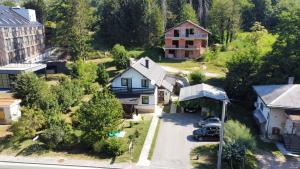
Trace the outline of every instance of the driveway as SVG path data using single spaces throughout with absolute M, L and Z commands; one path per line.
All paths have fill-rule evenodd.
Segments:
M 190 161 L 190 153 L 193 148 L 202 144 L 208 144 L 204 142 L 196 142 L 192 137 L 192 131 L 195 129 L 194 124 L 200 120 L 200 115 L 196 114 L 164 114 L 161 119 L 160 127 L 154 151 L 153 158 L 151 164 L 151 168 L 168 169 L 188 169 L 192 168 Z

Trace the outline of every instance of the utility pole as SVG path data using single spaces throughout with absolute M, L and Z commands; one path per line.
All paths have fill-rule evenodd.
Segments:
M 224 131 L 224 127 L 225 115 L 227 103 L 227 100 L 223 100 L 222 113 L 221 129 L 220 132 L 220 141 L 219 145 L 218 156 L 217 169 L 221 169 L 221 163 L 222 153 L 223 145 Z

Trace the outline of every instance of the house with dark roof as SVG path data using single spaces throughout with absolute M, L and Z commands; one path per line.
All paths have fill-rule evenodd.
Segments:
M 277 140 L 282 140 L 285 146 L 289 151 L 296 152 L 300 153 L 300 84 L 288 84 L 284 85 L 272 85 L 252 86 L 258 97 L 255 106 L 256 108 L 253 114 L 261 132 L 262 136 L 268 139 Z
M 208 35 L 211 34 L 209 31 L 195 23 L 189 20 L 187 20 L 169 29 L 165 32 L 165 44 L 164 49 L 165 53 L 165 57 L 169 58 L 180 59 L 193 58 L 195 59 L 201 57 L 206 50 L 207 50 L 208 44 Z
M 169 103 L 171 94 L 173 90 L 174 85 L 172 76 L 168 76 L 167 72 L 159 65 L 147 57 L 142 58 L 133 63 L 125 70 L 114 78 L 111 83 L 111 90 L 120 100 L 126 113 L 131 114 L 134 112 L 153 112 L 158 103 L 167 104 Z

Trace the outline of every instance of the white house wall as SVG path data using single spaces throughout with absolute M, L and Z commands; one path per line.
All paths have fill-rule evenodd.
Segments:
M 286 122 L 287 118 L 285 115 L 285 113 L 283 109 L 271 109 L 270 118 L 268 128 L 268 134 L 270 138 L 272 135 L 272 128 L 274 128 L 275 127 L 280 129 L 280 134 L 283 134 L 284 132 Z
M 16 105 L 13 105 L 9 107 L 3 107 L 3 110 L 5 114 L 5 123 L 9 124 L 10 123 L 12 122 L 10 121 L 16 121 L 21 117 L 21 113 L 19 104 L 14 104 Z
M 157 94 L 158 96 L 158 92 L 157 87 L 156 87 L 153 95 L 141 94 L 140 97 L 138 105 L 135 106 L 136 109 L 145 110 L 150 110 L 154 111 L 156 104 L 157 106 L 158 101 L 157 98 L 158 100 Z M 149 104 L 142 104 L 142 96 L 149 96 Z
M 132 68 L 130 69 L 125 72 L 121 74 L 122 75 L 114 79 L 112 83 L 112 87 L 125 87 L 121 85 L 121 79 L 124 78 L 131 78 L 132 80 L 132 88 L 142 88 L 141 85 L 141 79 L 148 79 L 146 78 L 141 74 Z M 151 84 L 151 82 L 149 82 L 149 88 L 155 88 L 156 86 Z

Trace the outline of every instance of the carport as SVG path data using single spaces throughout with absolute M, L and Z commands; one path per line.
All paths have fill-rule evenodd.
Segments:
M 189 86 L 182 88 L 181 88 L 179 96 L 179 102 L 183 105 L 185 105 L 181 103 L 192 101 L 198 101 L 196 104 L 200 103 L 199 99 L 207 99 L 207 102 L 216 102 L 215 106 L 221 105 L 222 104 L 217 104 L 217 102 L 222 102 L 225 100 L 229 100 L 226 93 L 223 89 L 217 87 L 202 83 L 197 85 Z M 204 109 L 208 109 L 210 108 L 205 108 L 204 106 Z M 201 102 L 204 104 L 206 103 Z
M 224 125 L 224 123 L 226 108 L 227 103 L 229 103 L 229 99 L 226 93 L 223 89 L 203 83 L 201 84 L 185 87 L 180 90 L 179 101 L 182 102 L 193 100 L 200 98 L 208 98 L 214 100 L 221 101 L 223 104 L 222 108 L 221 127 L 222 125 L 220 132 L 220 143 L 223 143 Z M 218 156 L 218 160 L 217 169 L 221 169 L 221 162 L 222 150 L 223 144 L 219 144 Z

